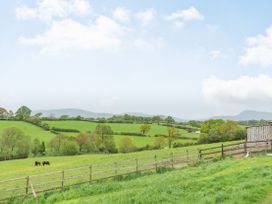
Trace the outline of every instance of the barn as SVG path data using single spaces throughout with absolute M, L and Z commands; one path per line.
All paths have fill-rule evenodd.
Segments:
M 272 140 L 272 122 L 271 122 L 266 125 L 256 126 L 252 126 L 247 128 L 247 142 L 262 141 Z

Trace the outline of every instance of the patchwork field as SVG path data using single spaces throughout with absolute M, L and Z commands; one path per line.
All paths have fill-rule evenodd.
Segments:
M 222 143 L 215 143 L 213 144 L 199 145 L 187 147 L 170 149 L 157 150 L 136 152 L 132 153 L 122 154 L 121 153 L 117 154 L 94 154 L 74 156 L 62 156 L 34 158 L 22 159 L 18 160 L 2 161 L 0 164 L 0 180 L 3 180 L 16 177 L 19 177 L 36 174 L 43 173 L 71 168 L 75 168 L 79 167 L 86 166 L 108 162 L 113 162 L 127 159 L 144 157 L 167 152 L 185 152 L 185 150 L 189 150 L 197 152 L 198 148 L 204 148 L 218 146 Z M 47 160 L 51 162 L 51 166 L 43 167 L 34 167 L 34 161 L 43 161 Z M 227 142 L 223 144 L 232 144 L 240 141 L 236 141 L 234 142 Z
M 75 187 L 67 191 L 52 194 L 46 197 L 42 196 L 35 200 L 30 199 L 23 203 L 83 203 L 161 203 L 206 203 L 250 204 L 257 203 L 272 203 L 272 162 L 271 158 L 266 156 L 252 158 L 246 158 L 238 160 L 234 159 L 227 159 L 215 162 L 204 162 L 199 165 L 194 167 L 190 167 L 180 170 L 168 171 L 164 173 L 138 176 L 133 177 L 119 181 L 113 180 L 91 185 L 84 185 L 79 187 Z M 16 203 L 21 203 L 21 200 Z
M 49 142 L 54 136 L 54 134 L 49 131 L 46 131 L 41 128 L 26 122 L 20 121 L 0 121 L 0 134 L 2 134 L 3 130 L 7 128 L 15 127 L 22 130 L 22 131 L 32 139 L 37 138 L 41 141 Z

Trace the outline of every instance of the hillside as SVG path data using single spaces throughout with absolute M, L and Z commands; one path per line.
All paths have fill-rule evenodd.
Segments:
M 236 115 L 228 116 L 216 116 L 212 118 L 218 119 L 233 120 L 237 121 L 244 120 L 262 120 L 260 119 L 268 120 L 272 120 L 272 112 L 268 112 L 256 111 L 246 110 L 248 111 L 244 111 Z
M 20 121 L 0 121 L 0 135 L 4 129 L 8 128 L 15 127 L 21 130 L 28 136 L 32 139 L 37 138 L 41 141 L 49 142 L 54 136 L 54 134 L 49 131 L 46 131 L 41 128 L 26 122 Z
M 198 166 L 190 167 L 180 170 L 168 171 L 164 173 L 138 176 L 133 177 L 119 181 L 115 180 L 100 183 L 91 185 L 86 185 L 79 187 L 75 187 L 67 191 L 55 193 L 45 197 L 39 197 L 38 201 L 30 199 L 24 202 L 25 203 L 102 203 L 182 203 L 223 203 L 234 204 L 272 203 L 272 162 L 271 157 L 263 156 L 259 157 L 238 160 L 232 159 L 227 159 L 215 162 L 204 162 Z M 22 203 L 19 199 L 16 203 Z

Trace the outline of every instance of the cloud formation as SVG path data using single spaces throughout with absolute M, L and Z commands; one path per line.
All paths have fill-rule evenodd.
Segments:
M 242 76 L 235 80 L 227 80 L 219 79 L 214 77 L 204 80 L 202 86 L 202 91 L 207 102 L 211 104 L 236 104 L 245 105 L 249 104 L 260 105 L 270 103 L 272 102 L 272 79 L 270 76 L 261 74 L 255 77 L 246 76 Z
M 152 7 L 151 9 L 149 9 L 137 12 L 135 15 L 136 18 L 141 21 L 144 26 L 145 26 L 151 23 L 151 22 L 155 17 L 156 13 L 155 15 L 155 11 Z
M 246 39 L 246 42 L 247 46 L 245 50 L 245 52 L 241 57 L 239 62 L 243 65 L 259 65 L 266 68 L 267 67 L 272 67 L 272 57 L 271 59 L 272 53 L 272 26 L 268 28 L 267 27 L 265 35 L 260 34 L 255 37 L 251 37 Z
M 22 37 L 19 39 L 19 43 L 27 45 L 31 45 L 40 46 L 43 53 L 51 54 L 55 54 L 64 51 L 74 49 L 94 49 L 111 48 L 116 47 L 120 45 L 122 40 L 120 38 L 123 33 L 123 28 L 117 23 L 113 20 L 105 16 L 99 16 L 94 23 L 88 25 L 82 24 L 78 22 L 71 19 L 67 19 L 59 21 L 53 22 L 49 30 L 45 33 L 32 38 L 28 38 Z
M 115 19 L 121 22 L 129 22 L 130 20 L 130 13 L 129 9 L 128 9 L 124 7 L 118 7 L 113 11 L 113 15 L 114 19 Z
M 185 25 L 187 22 L 194 21 L 200 21 L 204 20 L 204 17 L 195 7 L 191 6 L 190 8 L 183 10 L 178 10 L 169 15 L 165 17 L 165 20 L 174 22 L 174 23 L 177 27 L 181 27 Z
M 81 16 L 85 16 L 91 13 L 91 7 L 88 1 L 84 0 L 38 0 L 37 3 L 36 7 L 31 7 L 23 5 L 17 7 L 16 10 L 16 15 L 17 19 L 21 20 L 25 20 L 36 19 L 47 22 L 52 20 L 55 18 L 66 18 L 70 15 Z

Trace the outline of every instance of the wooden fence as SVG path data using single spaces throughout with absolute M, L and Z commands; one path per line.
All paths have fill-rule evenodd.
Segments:
M 181 168 L 189 165 L 197 161 L 205 159 L 218 158 L 233 155 L 243 155 L 249 152 L 255 152 L 268 151 L 272 150 L 272 140 L 268 141 L 260 141 L 227 145 L 223 144 L 219 146 L 202 149 L 186 150 L 168 153 L 162 153 L 151 156 L 118 161 L 98 164 L 82 167 L 46 173 L 47 174 L 40 174 L 0 181 L 0 201 L 5 201 L 13 197 L 37 196 L 40 193 L 59 189 L 62 190 L 71 186 L 86 183 L 93 183 L 104 179 L 108 179 L 123 175 L 140 172 L 152 171 L 157 172 L 161 167 L 172 168 Z

